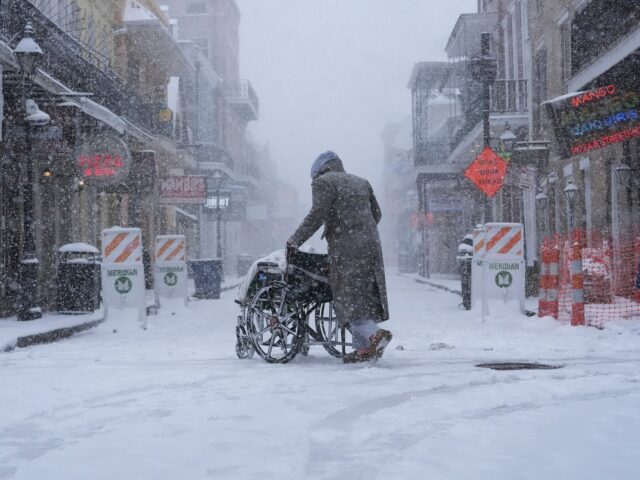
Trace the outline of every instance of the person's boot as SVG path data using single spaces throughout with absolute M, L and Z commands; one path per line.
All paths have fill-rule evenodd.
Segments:
M 380 329 L 375 334 L 370 337 L 371 346 L 370 347 L 370 356 L 376 360 L 382 357 L 385 349 L 389 344 L 393 337 L 392 333 L 388 330 Z
M 345 355 L 342 360 L 346 364 L 368 362 L 374 359 L 373 353 L 374 351 L 369 347 L 357 350 Z

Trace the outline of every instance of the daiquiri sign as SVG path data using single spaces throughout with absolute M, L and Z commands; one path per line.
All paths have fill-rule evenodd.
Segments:
M 565 95 L 549 101 L 544 104 L 552 121 L 556 139 L 562 156 L 566 158 L 585 153 L 640 136 L 640 93 L 621 89 L 616 84 L 611 84 L 588 91 Z

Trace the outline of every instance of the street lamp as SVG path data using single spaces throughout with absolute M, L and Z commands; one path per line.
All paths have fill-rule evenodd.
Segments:
M 568 222 L 570 231 L 574 229 L 574 208 L 575 202 L 577 198 L 578 192 L 578 188 L 573 182 L 569 180 L 564 190 L 564 193 L 568 203 L 569 208 L 568 209 L 569 215 Z
M 44 55 L 41 49 L 32 37 L 34 32 L 31 22 L 28 22 L 25 27 L 24 35 L 14 50 L 14 54 L 20 66 L 20 69 L 26 80 L 31 81 L 35 75 L 42 62 Z
M 20 265 L 19 278 L 19 289 L 17 309 L 18 320 L 24 321 L 37 319 L 43 317 L 39 303 L 38 279 L 39 263 L 36 254 L 34 235 L 34 166 L 32 154 L 31 128 L 49 124 L 50 117 L 39 109 L 35 101 L 27 98 L 31 94 L 32 81 L 43 59 L 43 53 L 41 49 L 32 37 L 33 29 L 31 23 L 27 23 L 24 31 L 24 35 L 13 52 L 19 64 L 22 75 L 22 100 L 25 111 L 24 121 L 26 146 L 25 150 L 26 180 L 22 183 L 23 195 L 23 228 L 24 234 L 22 258 Z
M 548 207 L 549 197 L 542 191 L 541 191 L 536 195 L 535 200 L 537 207 L 541 210 L 546 211 L 547 207 Z
M 503 133 L 500 136 L 500 141 L 504 148 L 507 153 L 512 153 L 517 139 L 516 135 L 511 131 L 511 127 L 508 121 L 507 123 L 506 121 Z
M 632 170 L 626 163 L 622 163 L 615 168 L 616 176 L 620 184 L 625 187 L 629 187 L 631 182 L 631 178 Z

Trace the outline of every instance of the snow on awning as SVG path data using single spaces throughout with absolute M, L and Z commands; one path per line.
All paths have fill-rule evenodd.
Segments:
M 197 222 L 198 220 L 197 216 L 194 215 L 182 209 L 177 207 L 173 207 L 173 208 L 176 213 L 185 217 L 192 221 Z

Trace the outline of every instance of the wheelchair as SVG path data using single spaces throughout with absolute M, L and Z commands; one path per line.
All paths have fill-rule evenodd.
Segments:
M 283 267 L 282 255 L 260 260 L 253 265 L 236 302 L 241 309 L 236 328 L 236 353 L 239 359 L 251 358 L 256 354 L 268 363 L 288 363 L 300 353 L 306 356 L 311 346 L 320 345 L 333 357 L 340 358 L 346 355 L 348 347 L 352 346 L 351 334 L 348 328 L 340 325 L 336 318 L 332 304 L 332 293 L 329 283 L 329 262 L 328 255 L 308 253 L 297 250 L 289 255 Z

